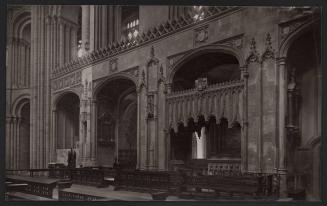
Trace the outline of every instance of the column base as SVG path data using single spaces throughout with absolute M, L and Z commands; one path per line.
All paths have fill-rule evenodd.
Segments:
M 287 188 L 287 170 L 285 169 L 278 169 L 279 179 L 280 177 L 279 182 L 279 198 L 286 198 L 288 197 Z

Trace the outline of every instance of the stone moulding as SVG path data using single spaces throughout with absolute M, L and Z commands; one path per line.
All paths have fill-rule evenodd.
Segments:
M 114 56 L 118 54 L 126 51 L 154 41 L 178 31 L 186 29 L 189 27 L 202 23 L 211 19 L 236 10 L 240 9 L 240 7 L 211 7 L 208 11 L 204 20 L 198 22 L 194 22 L 193 18 L 189 15 L 183 16 L 176 20 L 168 20 L 168 21 L 148 30 L 147 32 L 144 32 L 135 38 L 130 39 L 132 40 L 124 39 L 120 41 L 113 42 L 106 47 L 102 49 L 97 50 L 80 58 L 77 58 L 71 61 L 66 63 L 62 66 L 55 69 L 52 74 L 52 79 L 77 69 L 88 65 L 93 64 L 106 58 Z
M 78 85 L 81 83 L 81 71 L 77 71 L 75 72 L 70 74 L 54 80 L 52 80 L 52 87 L 53 91 L 56 91 L 73 86 Z

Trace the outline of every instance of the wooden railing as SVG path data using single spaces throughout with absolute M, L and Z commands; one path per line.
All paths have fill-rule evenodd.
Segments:
M 115 189 L 117 190 L 122 189 L 126 189 L 136 191 L 150 191 L 161 190 L 168 191 L 170 186 L 170 174 L 169 172 L 151 171 L 145 171 L 125 170 L 119 170 L 121 171 L 117 171 L 117 174 L 115 178 Z

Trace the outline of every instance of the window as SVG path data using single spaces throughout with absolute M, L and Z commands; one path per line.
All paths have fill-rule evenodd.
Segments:
M 204 19 L 205 15 L 205 7 L 203 6 L 193 6 L 192 16 L 193 16 L 194 21 L 200 21 Z
M 126 38 L 130 40 L 137 37 L 139 34 L 139 10 L 138 6 L 123 6 L 122 9 L 122 35 Z

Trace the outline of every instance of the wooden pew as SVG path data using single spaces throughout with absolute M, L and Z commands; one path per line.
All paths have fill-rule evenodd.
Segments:
M 27 177 L 21 176 L 7 175 L 5 180 L 12 182 L 16 184 L 27 184 L 26 189 L 25 187 L 24 193 L 27 193 L 38 196 L 49 198 L 51 199 L 53 195 L 53 190 L 56 186 L 58 181 L 58 179 L 53 179 L 38 177 Z
M 220 198 L 224 193 L 224 198 L 230 198 L 234 199 L 239 198 L 251 198 L 256 199 L 266 197 L 272 194 L 268 192 L 271 190 L 266 187 L 271 187 L 271 183 L 266 181 L 269 180 L 270 182 L 270 177 L 268 176 L 244 174 L 236 176 L 217 176 L 213 175 L 199 176 L 185 176 L 183 184 L 187 187 L 183 190 L 184 192 L 193 191 L 191 196 L 195 196 L 201 193 L 203 189 L 211 191 L 215 191 L 214 192 L 213 198 Z

